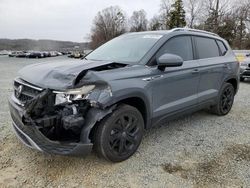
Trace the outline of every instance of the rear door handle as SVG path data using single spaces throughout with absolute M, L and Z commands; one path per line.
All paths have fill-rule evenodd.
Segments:
M 194 69 L 192 72 L 192 74 L 198 74 L 199 73 L 199 69 Z

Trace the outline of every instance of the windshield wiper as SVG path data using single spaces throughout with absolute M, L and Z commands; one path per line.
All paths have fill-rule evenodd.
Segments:
M 82 57 L 81 60 L 89 60 L 85 57 L 88 55 L 86 55 Z

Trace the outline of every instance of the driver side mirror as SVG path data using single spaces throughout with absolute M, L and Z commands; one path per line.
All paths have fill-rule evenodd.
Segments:
M 158 68 L 163 71 L 167 67 L 175 67 L 182 66 L 183 64 L 183 60 L 180 56 L 173 54 L 166 54 L 168 53 L 161 55 L 157 60 Z

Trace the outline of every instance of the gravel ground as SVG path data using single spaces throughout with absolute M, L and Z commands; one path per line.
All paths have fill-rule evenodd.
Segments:
M 29 149 L 19 142 L 12 131 L 10 116 L 8 110 L 7 100 L 12 90 L 12 80 L 15 76 L 18 69 L 28 64 L 43 61 L 53 61 L 67 59 L 63 57 L 39 60 L 31 60 L 0 57 L 0 153 L 0 187 L 116 187 L 230 187 L 250 187 L 250 125 L 249 121 L 250 115 L 250 81 L 241 84 L 232 111 L 226 117 L 220 117 L 201 111 L 189 116 L 178 119 L 160 127 L 155 128 L 145 134 L 144 138 L 141 145 L 135 155 L 125 162 L 114 164 L 105 161 L 96 157 L 94 153 L 85 158 L 78 158 L 48 155 Z

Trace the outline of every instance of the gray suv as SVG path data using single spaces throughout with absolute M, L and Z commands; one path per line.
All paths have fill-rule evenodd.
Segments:
M 156 31 L 132 33 L 125 34 L 110 41 L 98 48 L 81 60 L 66 61 L 35 64 L 25 67 L 19 71 L 19 75 L 14 81 L 14 92 L 9 101 L 9 105 L 14 129 L 18 137 L 28 146 L 47 153 L 67 155 L 86 155 L 93 149 L 101 156 L 110 161 L 119 162 L 127 159 L 134 154 L 140 144 L 145 130 L 181 115 L 188 114 L 203 109 L 208 108 L 217 115 L 226 115 L 231 109 L 239 83 L 239 64 L 230 47 L 226 41 L 215 34 L 197 30 L 178 28 L 167 31 Z

